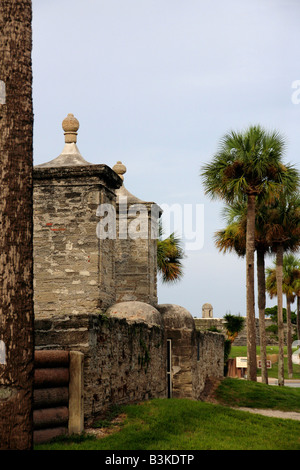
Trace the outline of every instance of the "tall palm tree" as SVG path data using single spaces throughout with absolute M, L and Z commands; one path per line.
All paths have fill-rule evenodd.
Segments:
M 32 447 L 33 346 L 33 296 L 32 281 L 33 277 L 32 258 L 32 154 L 33 122 L 32 99 L 32 76 L 31 61 L 32 39 L 31 23 L 32 15 L 30 0 L 2 0 L 0 4 L 0 75 L 2 90 L 0 109 L 0 185 L 1 189 L 0 208 L 0 224 L 1 228 L 0 247 L 0 339 L 2 347 L 0 366 L 0 449 L 26 450 Z
M 172 233 L 168 237 L 163 239 L 163 231 L 161 223 L 159 225 L 159 237 L 157 241 L 157 264 L 158 272 L 161 276 L 163 283 L 173 283 L 181 279 L 183 275 L 183 268 L 182 261 L 184 257 L 184 252 L 182 247 L 181 240 Z
M 257 254 L 257 270 L 258 292 L 259 323 L 260 337 L 260 349 L 262 382 L 268 384 L 268 378 L 266 344 L 265 317 L 265 306 L 266 302 L 265 285 L 265 255 L 268 251 L 268 246 L 263 236 L 264 230 L 262 222 L 261 212 L 264 207 L 262 203 L 256 213 L 255 247 Z M 228 224 L 224 230 L 217 231 L 215 235 L 215 243 L 221 252 L 234 251 L 239 257 L 244 257 L 246 252 L 246 225 L 247 213 L 245 203 L 237 202 L 227 206 L 224 211 L 225 219 Z
M 295 293 L 295 285 L 299 278 L 300 273 L 300 269 L 299 260 L 292 254 L 288 254 L 283 261 L 284 265 L 285 281 L 284 292 L 286 296 L 287 309 L 287 338 L 288 360 L 288 370 L 289 378 L 293 378 L 292 344 L 293 342 L 292 335 L 291 310 L 291 305 L 294 301 L 296 296 Z
M 204 166 L 201 173 L 205 189 L 205 193 L 213 198 L 220 198 L 230 203 L 237 199 L 247 199 L 246 252 L 247 322 L 247 345 L 248 379 L 256 382 L 256 352 L 254 280 L 255 225 L 255 219 L 256 199 L 258 195 L 268 194 L 273 196 L 280 193 L 283 183 L 292 191 L 298 183 L 297 172 L 292 166 L 283 165 L 282 158 L 284 147 L 284 139 L 276 132 L 267 132 L 259 126 L 251 126 L 244 132 L 231 131 L 222 138 L 217 152 L 211 162 Z
M 299 272 L 299 277 L 295 280 L 294 285 L 294 292 L 296 296 L 297 300 L 297 337 L 299 341 L 300 339 L 300 274 Z
M 284 336 L 283 313 L 283 263 L 285 251 L 297 251 L 300 243 L 300 193 L 284 191 L 274 202 L 268 213 L 268 219 L 266 222 L 266 237 L 272 244 L 273 250 L 276 254 L 276 291 L 278 307 L 278 327 L 279 349 L 278 376 L 278 381 L 279 385 L 284 385 Z
M 283 275 L 282 290 L 286 297 L 287 328 L 287 346 L 288 368 L 288 373 L 290 379 L 293 375 L 292 354 L 292 340 L 291 317 L 291 303 L 293 303 L 295 297 L 294 290 L 296 280 L 299 279 L 300 268 L 298 259 L 291 253 L 283 256 Z M 276 262 L 274 268 L 267 268 L 267 279 L 266 283 L 267 289 L 271 298 L 278 295 L 277 294 Z

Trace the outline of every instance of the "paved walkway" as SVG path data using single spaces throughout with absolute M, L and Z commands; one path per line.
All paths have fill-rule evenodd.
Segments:
M 296 387 L 300 387 L 300 379 L 286 379 L 284 380 L 284 384 L 285 386 Z M 278 385 L 278 379 L 274 378 L 268 378 L 268 384 L 271 385 Z M 257 377 L 257 382 L 261 382 L 261 377 Z
M 235 409 L 245 411 L 252 413 L 260 414 L 265 416 L 281 418 L 286 419 L 291 419 L 300 421 L 300 412 L 288 412 L 277 410 L 264 409 L 250 408 L 243 407 L 233 408 Z M 285 379 L 284 383 L 286 387 L 287 386 L 296 387 L 300 387 L 300 380 L 296 379 L 292 380 Z M 269 378 L 268 381 L 269 385 L 278 385 L 278 379 L 273 378 Z M 261 382 L 261 377 L 258 377 L 256 381 Z
M 256 414 L 260 414 L 269 417 L 274 417 L 279 418 L 296 420 L 300 421 L 300 413 L 296 412 L 286 412 L 277 410 L 267 409 L 248 408 L 244 407 L 234 407 L 233 409 L 240 411 L 245 411 Z

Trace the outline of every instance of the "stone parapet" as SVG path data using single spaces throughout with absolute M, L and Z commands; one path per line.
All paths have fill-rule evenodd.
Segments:
M 167 341 L 172 341 L 170 365 L 172 396 L 178 398 L 200 399 L 207 380 L 212 377 L 219 379 L 223 377 L 224 363 L 224 336 L 218 333 L 202 332 L 197 331 L 191 316 L 183 307 L 168 305 L 159 306 L 159 311 L 149 305 L 135 302 L 131 314 L 126 313 L 129 302 L 118 309 L 118 304 L 110 308 L 111 314 L 97 314 L 59 315 L 35 320 L 35 338 L 36 350 L 61 350 L 81 352 L 84 356 L 83 370 L 84 384 L 84 415 L 86 424 L 112 405 L 130 403 L 152 398 L 168 398 L 167 367 Z M 176 312 L 181 314 L 176 319 Z
M 225 320 L 222 318 L 194 318 L 195 322 L 196 328 L 201 331 L 208 331 L 212 328 L 216 329 L 226 337 L 226 329 L 224 325 Z M 234 342 L 234 346 L 247 346 L 247 334 L 246 317 L 245 319 L 244 328 L 238 335 Z M 278 340 L 276 334 L 270 331 L 266 331 L 266 335 L 267 345 L 278 345 Z M 256 343 L 259 347 L 260 342 L 259 321 L 258 317 L 255 319 L 256 329 Z M 266 329 L 274 324 L 271 319 L 266 318 L 265 321 Z M 287 337 L 287 327 L 284 323 L 285 337 L 285 342 Z M 296 330 L 296 326 L 292 324 L 292 328 L 295 333 Z
M 126 320 L 108 317 L 104 315 L 83 314 L 74 316 L 58 316 L 35 321 L 35 340 L 37 349 L 65 349 L 71 351 L 81 351 L 84 355 L 84 408 L 85 422 L 89 421 L 113 404 L 121 404 L 139 401 L 155 397 L 166 397 L 165 359 L 164 337 L 163 330 L 156 326 L 151 327 L 143 322 L 129 324 Z

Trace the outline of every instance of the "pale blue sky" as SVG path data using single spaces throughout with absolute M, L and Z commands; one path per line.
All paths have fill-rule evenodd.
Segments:
M 140 198 L 162 204 L 204 204 L 204 245 L 202 249 L 186 252 L 184 280 L 174 286 L 165 287 L 159 284 L 159 302 L 181 304 L 195 316 L 201 316 L 202 303 L 209 302 L 214 306 L 214 316 L 221 317 L 227 312 L 245 315 L 245 262 L 234 255 L 222 255 L 217 252 L 212 239 L 213 233 L 224 226 L 220 213 L 223 203 L 212 202 L 204 195 L 199 174 L 201 166 L 211 159 L 223 134 L 231 129 L 242 129 L 249 125 L 258 123 L 269 129 L 277 129 L 286 137 L 287 149 L 285 160 L 300 165 L 300 104 L 292 103 L 292 83 L 300 78 L 300 31 L 299 26 L 300 2 L 295 0 L 97 0 L 33 0 L 33 34 L 34 164 L 40 164 L 57 157 L 63 148 L 62 119 L 71 112 L 80 120 L 78 146 L 84 158 L 92 163 L 104 163 L 112 167 L 120 159 L 126 166 L 125 184 L 128 190 Z

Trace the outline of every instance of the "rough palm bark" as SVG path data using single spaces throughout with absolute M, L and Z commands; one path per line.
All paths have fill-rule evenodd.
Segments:
M 278 370 L 278 385 L 283 387 L 284 383 L 284 335 L 283 312 L 283 291 L 282 287 L 283 283 L 283 245 L 279 244 L 277 248 L 276 259 L 276 281 L 277 289 L 278 323 L 278 343 L 279 347 Z
M 287 348 L 288 368 L 288 375 L 289 379 L 293 379 L 293 371 L 292 352 L 292 333 L 291 312 L 291 301 L 293 301 L 293 299 L 290 295 L 286 294 L 286 299 L 287 327 Z
M 266 298 L 265 294 L 266 290 L 265 281 L 265 255 L 264 250 L 257 249 L 257 272 L 258 294 L 259 323 L 260 339 L 260 350 L 261 366 L 261 370 L 262 382 L 268 384 L 267 358 L 266 351 L 266 340 L 265 317 L 265 310 Z
M 32 15 L 31 0 L 0 0 L 0 79 L 6 91 L 6 96 L 0 105 L 0 153 L 1 165 L 0 176 L 1 180 L 0 217 L 1 234 L 0 243 L 0 342 L 4 345 L 0 367 L 0 449 L 12 449 L 23 450 L 32 448 L 32 434 L 33 358 L 34 344 L 33 338 L 32 237 L 32 147 L 33 122 L 32 99 L 32 69 L 31 65 L 32 33 L 31 29 Z
M 248 194 L 247 213 L 246 245 L 246 273 L 247 307 L 247 378 L 253 381 L 257 380 L 256 349 L 256 336 L 255 313 L 255 302 L 254 279 L 254 264 L 255 242 L 255 194 Z
M 266 296 L 265 291 L 266 287 L 265 278 L 265 254 L 268 249 L 268 245 L 265 241 L 264 236 L 264 221 L 261 215 L 262 209 L 262 205 L 256 206 L 256 226 L 255 243 L 257 255 L 257 272 L 258 294 L 259 321 L 260 341 L 260 353 L 262 364 L 262 379 L 263 383 L 268 383 L 266 344 L 265 323 L 265 303 Z M 225 230 L 220 230 L 215 233 L 215 243 L 221 252 L 233 251 L 239 256 L 244 257 L 246 252 L 246 215 L 245 204 L 236 203 L 226 206 L 224 213 L 228 224 Z
M 298 294 L 297 296 L 297 335 L 299 341 L 300 339 L 300 297 Z

